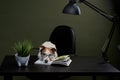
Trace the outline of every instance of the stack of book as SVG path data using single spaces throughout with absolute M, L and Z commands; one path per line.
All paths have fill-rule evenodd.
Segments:
M 69 55 L 64 55 L 57 57 L 53 62 L 49 63 L 45 63 L 42 61 L 38 60 L 34 63 L 37 64 L 50 65 L 58 65 L 69 66 L 72 61 L 73 60 L 71 60 Z
M 69 66 L 72 61 L 73 60 L 71 60 L 69 55 L 62 55 L 64 56 L 60 56 L 56 58 L 57 59 L 50 64 L 59 64 L 60 65 Z

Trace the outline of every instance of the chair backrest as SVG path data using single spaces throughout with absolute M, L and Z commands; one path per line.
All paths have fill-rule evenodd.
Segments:
M 58 54 L 60 57 L 60 55 L 64 55 L 69 54 L 70 55 L 75 54 L 75 48 L 76 50 L 75 45 L 75 35 L 74 31 L 71 27 L 63 25 L 59 25 L 61 26 L 57 26 L 53 31 L 50 36 L 49 41 L 50 41 L 56 45 Z

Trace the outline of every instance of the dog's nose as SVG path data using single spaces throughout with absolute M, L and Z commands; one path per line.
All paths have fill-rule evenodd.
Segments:
M 45 60 L 45 63 L 49 62 L 47 61 L 49 60 Z

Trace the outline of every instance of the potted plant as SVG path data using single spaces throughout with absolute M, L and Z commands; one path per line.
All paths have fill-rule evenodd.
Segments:
M 26 40 L 22 41 L 20 43 L 20 41 L 16 43 L 15 43 L 14 47 L 15 53 L 16 51 L 15 57 L 19 67 L 23 66 L 27 66 L 29 61 L 30 55 L 30 50 L 32 49 L 32 45 L 30 41 Z

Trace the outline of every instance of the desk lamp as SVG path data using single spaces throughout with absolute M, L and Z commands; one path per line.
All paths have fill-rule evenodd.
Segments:
M 116 25 L 117 27 L 118 18 L 119 17 L 110 15 L 104 11 L 98 8 L 89 2 L 85 0 L 74 0 L 69 0 L 69 2 L 65 7 L 63 11 L 63 13 L 68 14 L 77 15 L 81 14 L 81 12 L 79 6 L 77 6 L 76 2 L 77 4 L 77 1 L 80 3 L 83 3 L 98 13 L 103 16 L 110 21 L 113 22 L 111 29 L 107 38 L 102 48 L 102 55 L 103 59 L 107 62 L 109 62 L 109 60 L 107 54 L 108 49 L 113 35 Z

